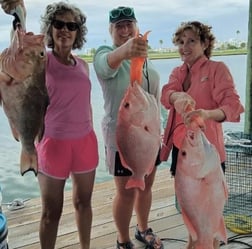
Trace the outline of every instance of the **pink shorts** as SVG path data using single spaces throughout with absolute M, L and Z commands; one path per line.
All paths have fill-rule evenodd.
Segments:
M 54 178 L 63 179 L 67 179 L 71 173 L 84 173 L 89 172 L 95 170 L 98 164 L 98 145 L 96 136 L 93 130 L 88 134 L 82 138 L 74 139 L 66 139 L 62 140 L 58 139 L 44 137 L 36 146 L 38 154 L 38 171 L 46 175 L 50 176 Z

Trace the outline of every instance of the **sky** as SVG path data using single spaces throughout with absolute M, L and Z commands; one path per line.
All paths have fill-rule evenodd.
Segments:
M 112 8 L 120 6 L 129 6 L 134 8 L 141 34 L 148 30 L 152 30 L 148 37 L 150 48 L 161 48 L 160 40 L 163 40 L 162 47 L 173 47 L 171 40 L 174 32 L 181 22 L 197 20 L 212 26 L 212 30 L 215 36 L 218 41 L 228 41 L 236 39 L 246 42 L 248 37 L 248 27 L 249 5 L 249 0 L 213 0 L 209 1 L 195 0 L 104 0 L 91 0 L 87 1 L 69 0 L 68 2 L 73 4 L 80 8 L 87 17 L 87 24 L 88 32 L 86 37 L 87 42 L 81 51 L 76 50 L 76 53 L 82 53 L 91 48 L 97 48 L 104 43 L 111 45 L 111 39 L 108 29 L 108 13 Z M 27 30 L 36 33 L 40 33 L 40 18 L 44 11 L 47 4 L 50 4 L 54 0 L 24 0 L 27 11 Z M 0 51 L 9 46 L 9 37 L 10 29 L 13 18 L 5 13 L 0 8 Z

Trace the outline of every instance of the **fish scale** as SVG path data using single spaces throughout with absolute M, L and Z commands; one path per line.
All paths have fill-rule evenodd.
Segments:
M 21 142 L 20 171 L 22 175 L 31 169 L 37 175 L 37 152 L 34 144 L 36 139 L 41 139 L 43 132 L 44 117 L 48 101 L 47 90 L 45 84 L 45 73 L 46 51 L 44 41 L 44 35 L 40 34 L 36 35 L 31 32 L 26 32 L 21 25 L 18 24 L 15 31 L 11 32 L 13 36 L 9 47 L 2 52 L 0 58 L 0 102 L 8 119 L 13 136 L 16 140 Z M 19 18 L 24 24 L 25 20 L 25 16 Z M 19 11 L 18 13 L 24 14 L 25 11 Z M 21 6 L 15 8 L 18 10 L 23 7 Z M 4 4 L 2 0 L 0 4 Z
M 123 166 L 131 171 L 132 175 L 126 184 L 125 188 L 139 188 L 143 191 L 145 188 L 145 176 L 151 174 L 152 170 L 153 170 L 160 146 L 161 142 L 160 131 L 160 124 L 159 109 L 155 97 L 147 92 L 141 87 L 142 77 L 142 69 L 145 58 L 139 57 L 131 59 L 130 76 L 130 83 L 120 104 L 116 129 L 116 140 L 118 147 L 118 149 Z M 147 40 L 148 31 L 142 37 L 142 39 Z
M 228 196 L 228 190 L 223 171 L 222 170 L 219 155 L 216 149 L 208 140 L 200 128 L 192 130 L 188 129 L 183 141 L 179 152 L 176 172 L 175 177 L 175 192 L 180 206 L 183 219 L 190 235 L 189 243 L 187 248 L 203 249 L 211 249 L 220 248 L 215 244 L 219 241 L 227 242 L 227 237 L 223 214 L 224 206 Z

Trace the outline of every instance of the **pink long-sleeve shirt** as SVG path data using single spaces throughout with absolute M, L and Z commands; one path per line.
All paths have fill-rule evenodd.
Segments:
M 187 91 L 188 94 L 196 101 L 196 105 L 195 109 L 202 109 L 211 110 L 219 108 L 225 113 L 226 119 L 223 121 L 234 122 L 240 122 L 240 114 L 244 112 L 244 108 L 241 103 L 239 95 L 237 93 L 231 73 L 224 63 L 210 60 L 206 57 L 201 57 L 191 68 L 191 85 Z M 170 95 L 174 92 L 179 92 L 183 91 L 182 85 L 187 74 L 187 65 L 183 64 L 173 70 L 169 78 L 169 82 L 162 87 L 161 102 L 166 109 L 175 108 L 169 103 Z M 222 123 L 211 120 L 205 120 L 206 128 L 205 133 L 209 141 L 216 146 L 220 156 L 221 162 L 225 162 L 225 150 L 223 134 Z M 176 113 L 176 123 L 182 122 L 180 115 Z M 166 129 L 165 134 L 166 135 L 168 131 Z

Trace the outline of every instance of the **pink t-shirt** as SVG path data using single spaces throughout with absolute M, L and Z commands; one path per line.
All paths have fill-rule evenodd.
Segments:
M 59 63 L 55 57 L 51 52 L 47 52 L 48 58 L 46 72 L 46 82 L 49 98 L 49 106 L 48 106 L 45 118 L 45 131 L 44 136 L 60 139 L 73 138 L 79 138 L 89 133 L 92 129 L 92 123 L 90 98 L 91 84 L 88 74 L 82 60 L 79 58 L 75 57 L 76 65 L 72 66 L 69 66 Z

